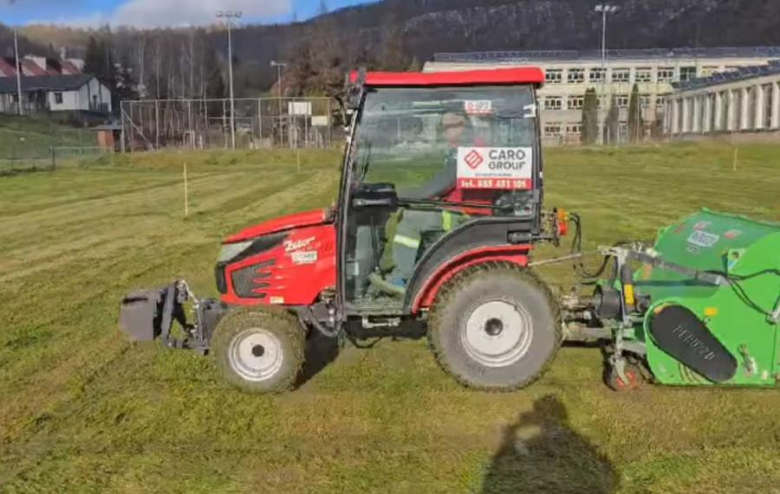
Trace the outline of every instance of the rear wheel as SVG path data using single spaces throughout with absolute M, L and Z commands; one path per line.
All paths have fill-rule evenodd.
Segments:
M 218 325 L 211 346 L 211 353 L 215 358 L 224 378 L 230 383 L 246 391 L 257 393 L 274 393 L 289 390 L 294 384 L 303 364 L 304 359 L 305 335 L 295 318 L 285 312 L 256 310 L 254 311 L 242 311 L 227 315 Z
M 541 376 L 553 359 L 561 343 L 561 328 L 558 310 L 548 287 L 533 274 L 510 263 L 489 263 L 469 269 L 457 276 L 443 287 L 436 299 L 429 318 L 429 342 L 441 366 L 461 383 L 469 387 L 491 391 L 508 391 L 525 387 Z

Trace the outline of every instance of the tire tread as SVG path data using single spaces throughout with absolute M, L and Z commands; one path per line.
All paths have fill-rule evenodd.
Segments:
M 428 331 L 427 335 L 428 345 L 434 355 L 439 366 L 462 385 L 469 388 L 494 393 L 512 392 L 526 387 L 539 379 L 551 366 L 558 349 L 562 342 L 562 315 L 554 294 L 548 285 L 534 272 L 507 261 L 489 261 L 466 269 L 447 282 L 439 291 L 436 296 L 428 317 Z M 532 376 L 512 386 L 494 387 L 482 385 L 469 380 L 451 369 L 443 353 L 443 347 L 441 343 L 441 332 L 447 329 L 442 327 L 441 319 L 448 306 L 459 290 L 467 285 L 472 281 L 486 275 L 493 275 L 503 273 L 520 279 L 541 291 L 549 303 L 554 321 L 556 345 L 553 351 L 553 356 Z
M 224 317 L 217 327 L 211 343 L 211 351 L 224 378 L 231 384 L 245 391 L 255 393 L 281 393 L 291 390 L 294 386 L 303 366 L 305 346 L 305 334 L 296 318 L 287 312 L 282 310 L 271 308 L 238 309 Z M 278 381 L 269 386 L 267 383 L 254 383 L 243 380 L 232 371 L 226 355 L 231 341 L 237 334 L 253 325 L 257 325 L 259 320 L 264 328 L 287 338 L 290 343 L 292 355 L 285 358 L 292 358 L 292 368 Z

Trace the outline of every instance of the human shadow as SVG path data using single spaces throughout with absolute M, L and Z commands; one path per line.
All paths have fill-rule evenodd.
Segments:
M 340 348 L 338 339 L 328 337 L 316 330 L 312 330 L 307 338 L 304 353 L 304 364 L 296 382 L 296 388 L 304 385 L 324 369 L 338 357 Z
M 517 421 L 505 429 L 501 445 L 483 481 L 481 494 L 560 493 L 573 493 L 604 494 L 615 492 L 618 488 L 619 480 L 614 468 L 606 457 L 598 452 L 592 444 L 569 426 L 567 409 L 555 396 L 549 395 L 538 400 L 531 411 L 520 415 Z

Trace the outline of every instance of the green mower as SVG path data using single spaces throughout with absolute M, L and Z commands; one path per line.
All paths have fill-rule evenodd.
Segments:
M 660 231 L 658 239 L 652 249 L 636 244 L 602 248 L 606 265 L 613 260 L 614 271 L 611 279 L 598 281 L 593 299 L 586 301 L 574 296 L 563 299 L 567 322 L 565 332 L 569 340 L 605 340 L 605 382 L 616 391 L 633 389 L 648 381 L 666 385 L 777 386 L 780 382 L 780 224 L 755 221 L 742 217 L 705 210 Z

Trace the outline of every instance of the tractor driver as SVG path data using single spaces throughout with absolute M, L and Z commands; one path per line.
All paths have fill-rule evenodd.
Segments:
M 450 231 L 453 226 L 453 220 L 458 215 L 447 210 L 436 211 L 430 210 L 426 211 L 409 209 L 404 211 L 393 238 L 393 260 L 395 266 L 389 277 L 389 281 L 397 288 L 404 289 L 413 273 L 423 233 L 427 231 Z M 441 123 L 442 132 L 447 145 L 447 154 L 441 170 L 429 181 L 417 189 L 403 193 L 404 197 L 412 199 L 443 199 L 455 189 L 457 180 L 457 158 L 458 150 L 470 126 L 470 121 L 464 113 L 448 112 L 442 116 Z

